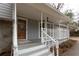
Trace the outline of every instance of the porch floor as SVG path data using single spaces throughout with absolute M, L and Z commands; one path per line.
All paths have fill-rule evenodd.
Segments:
M 35 42 L 37 43 L 30 42 L 32 43 L 28 43 L 20 45 L 19 46 L 19 51 L 18 52 L 19 56 L 49 56 L 47 55 L 51 56 L 51 54 L 49 50 L 46 46 L 41 44 L 41 42 Z
M 64 56 L 79 56 L 79 37 L 71 37 L 71 39 L 77 40 L 77 42 L 73 47 L 63 54 L 61 55 Z
M 27 43 L 21 44 L 19 46 L 19 50 L 29 48 L 34 47 L 42 44 L 39 42 L 35 43 L 31 42 Z

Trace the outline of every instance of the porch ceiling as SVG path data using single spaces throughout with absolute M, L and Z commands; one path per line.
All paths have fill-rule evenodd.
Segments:
M 21 3 L 17 4 L 17 15 L 20 16 L 29 18 L 35 20 L 40 20 L 41 18 L 41 12 L 44 12 L 44 18 L 45 20 L 48 16 L 49 20 L 50 21 L 51 21 L 55 23 L 59 23 L 60 19 L 61 21 L 61 23 L 65 23 L 69 21 L 69 19 L 56 12 L 56 11 L 50 8 L 44 4 L 32 4 L 24 3 Z

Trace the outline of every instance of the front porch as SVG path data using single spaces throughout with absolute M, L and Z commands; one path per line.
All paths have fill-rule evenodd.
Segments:
M 15 39 L 14 40 L 16 39 L 16 41 L 14 41 L 14 44 L 16 49 L 14 51 L 14 55 L 21 55 L 19 56 L 23 55 L 28 56 L 26 55 L 33 56 L 31 55 L 41 56 L 39 55 L 44 56 L 46 56 L 52 54 L 50 55 L 55 55 L 53 54 L 55 53 L 51 54 L 50 49 L 51 45 L 52 47 L 56 46 L 57 51 L 57 55 L 59 55 L 59 50 L 58 52 L 59 44 L 61 43 L 67 40 L 68 40 L 69 36 L 69 29 L 67 24 L 65 23 L 69 21 L 67 21 L 62 19 L 63 17 L 64 16 L 59 17 L 55 17 L 59 15 L 57 14 L 53 10 L 49 10 L 54 13 L 51 15 L 50 11 L 49 14 L 46 10 L 44 13 L 44 11 L 39 9 L 34 6 L 36 5 L 28 4 L 16 4 L 17 10 L 16 8 L 17 12 L 17 15 L 14 16 L 16 16 L 15 19 L 15 25 L 16 27 L 13 28 L 16 29 L 15 31 L 17 32 L 13 33 L 17 35 L 14 35 Z M 37 6 L 40 6 L 41 5 L 47 8 L 46 6 L 42 4 L 38 4 Z M 18 22 L 19 20 L 23 20 L 21 21 L 19 26 L 16 25 L 20 22 Z M 21 23 L 23 21 L 25 21 L 25 23 Z M 20 18 L 20 19 L 18 18 L 19 16 Z M 17 19 L 18 21 L 16 21 Z M 53 15 L 54 14 L 56 15 Z M 18 32 L 17 30 L 18 29 Z
M 33 56 L 31 55 L 35 56 L 33 55 L 39 56 L 37 55 L 41 56 L 50 55 L 51 54 L 50 51 L 46 46 L 42 45 L 41 40 L 40 34 L 41 36 L 40 32 L 41 34 L 40 29 L 40 25 L 39 21 L 35 20 L 31 20 L 29 19 L 27 20 L 28 22 L 27 21 L 28 24 L 23 28 L 27 27 L 28 29 L 24 31 L 26 34 L 24 36 L 28 37 L 27 38 L 23 37 L 20 37 L 18 40 L 18 54 L 21 56 Z M 20 29 L 19 27 L 18 32 Z M 23 20 L 23 18 L 20 19 Z M 19 25 L 22 26 L 22 25 L 23 24 Z M 18 18 L 18 20 L 19 20 L 19 19 Z M 27 33 L 26 32 L 27 30 Z M 20 34 L 21 34 L 21 33 L 20 32 Z M 19 37 L 19 36 L 18 35 L 18 37 Z

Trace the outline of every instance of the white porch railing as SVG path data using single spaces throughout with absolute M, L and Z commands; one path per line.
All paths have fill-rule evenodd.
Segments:
M 56 54 L 58 57 L 59 53 L 58 47 L 59 48 L 58 40 L 55 40 L 51 35 L 52 35 L 51 31 L 52 33 L 51 26 L 50 27 L 50 31 L 48 31 L 48 26 L 47 28 L 48 24 L 48 21 L 47 23 L 48 18 L 45 20 L 43 20 L 43 13 L 41 13 L 41 40 L 42 44 L 43 44 L 50 49 L 50 47 L 53 47 L 53 53 L 55 56 L 54 50 L 54 46 L 56 46 L 56 51 L 57 53 Z M 50 36 L 48 33 L 48 32 L 50 32 Z
M 53 49 L 53 55 L 55 55 L 54 51 L 55 53 L 54 48 L 55 46 L 56 48 L 57 53 L 56 54 L 58 57 L 59 53 L 59 49 L 58 51 L 59 45 L 58 40 L 56 40 L 56 39 L 52 37 L 48 34 L 46 33 L 48 32 L 44 31 L 45 29 L 43 27 L 41 31 L 42 35 L 42 41 L 41 39 L 42 44 L 43 44 L 50 49 L 51 46 Z
M 56 40 L 50 36 L 43 30 L 42 29 L 43 37 L 42 44 L 43 42 L 46 46 L 50 46 L 50 48 L 53 43 L 55 44 L 56 42 Z
M 57 25 L 57 27 L 54 28 L 54 24 L 53 23 L 50 23 L 49 27 L 48 27 L 48 22 L 50 22 L 48 21 L 48 16 L 47 19 L 43 19 L 44 16 L 43 13 L 41 13 L 41 42 L 42 42 L 42 44 L 43 44 L 50 49 L 50 47 L 53 47 L 54 48 L 54 45 L 56 47 L 56 54 L 58 56 L 59 55 L 59 44 L 61 40 L 64 41 L 64 39 L 68 38 L 69 35 L 68 34 L 70 34 L 68 33 L 68 29 L 67 26 L 64 25 L 64 26 L 63 25 L 59 23 L 59 25 Z M 54 52 L 54 49 L 53 49 L 53 52 Z M 62 28 L 62 26 L 64 27 Z M 64 28 L 65 26 L 66 28 Z M 53 27 L 52 27 L 53 26 Z M 63 39 L 63 40 L 62 39 Z M 55 55 L 55 54 L 54 55 Z

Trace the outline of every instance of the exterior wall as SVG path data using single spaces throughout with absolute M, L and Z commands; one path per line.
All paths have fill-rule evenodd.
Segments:
M 30 40 L 37 41 L 41 40 L 39 38 L 39 21 L 35 20 L 29 20 L 28 18 L 28 39 Z
M 6 49 L 11 47 L 12 45 L 11 46 L 12 42 L 12 22 L 6 21 L 0 21 L 0 53 L 3 52 L 4 48 L 6 51 Z M 9 49 L 9 51 L 10 51 L 10 50 Z
M 49 35 L 53 37 L 53 35 L 55 39 L 62 40 L 69 38 L 69 30 L 67 28 L 63 27 L 60 26 L 60 29 L 58 25 L 54 25 L 54 29 L 52 26 L 52 30 L 50 27 L 50 25 L 46 26 L 48 27 L 47 32 Z M 40 40 L 39 37 L 40 33 L 39 35 L 39 29 L 38 24 L 39 22 L 35 20 L 28 20 L 28 39 L 31 40 L 35 41 L 36 40 Z M 53 33 L 53 29 L 54 31 L 54 36 Z M 50 29 L 52 32 L 51 34 Z
M 11 21 L 12 15 L 12 4 L 8 3 L 0 3 L 0 17 L 3 18 L 9 18 Z
M 12 10 L 13 12 L 12 8 L 13 4 L 7 3 L 0 3 L 0 53 L 2 53 L 2 52 L 7 50 L 8 48 L 9 52 L 12 45 L 12 20 L 11 22 L 12 18 L 12 12 L 13 14 Z M 9 22 L 9 20 L 10 20 L 10 21 Z

